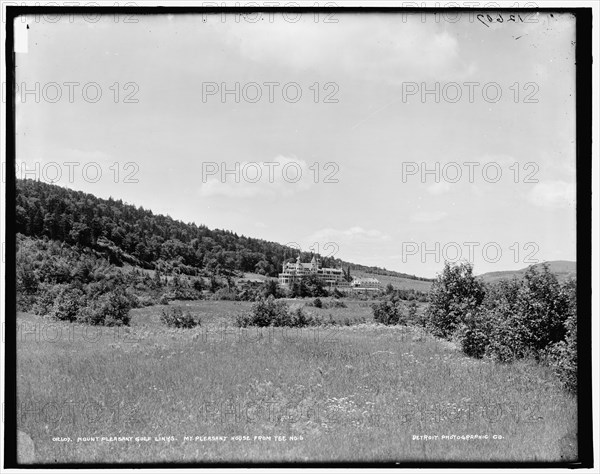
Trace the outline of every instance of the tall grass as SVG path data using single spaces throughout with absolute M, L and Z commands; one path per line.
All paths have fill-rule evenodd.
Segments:
M 552 461 L 576 459 L 576 400 L 562 389 L 547 368 L 525 360 L 506 366 L 466 357 L 450 342 L 438 340 L 419 330 L 405 327 L 364 324 L 346 327 L 296 329 L 234 327 L 234 309 L 243 312 L 245 307 L 234 302 L 206 302 L 189 302 L 191 313 L 202 317 L 203 327 L 171 330 L 160 325 L 161 306 L 132 310 L 131 328 L 98 328 L 84 337 L 84 326 L 52 321 L 55 328 L 62 328 L 61 337 L 43 328 L 46 320 L 29 314 L 18 314 L 19 324 L 38 324 L 38 335 L 23 333 L 18 338 L 18 429 L 32 437 L 35 447 L 35 462 L 105 462 L 344 461 Z M 488 435 L 490 439 L 412 440 L 421 435 Z M 104 437 L 149 437 L 150 441 L 80 441 L 76 438 Z M 210 441 L 199 436 L 226 436 L 226 441 Z M 52 441 L 59 436 L 73 441 Z M 366 305 L 364 315 L 370 315 L 371 309 Z

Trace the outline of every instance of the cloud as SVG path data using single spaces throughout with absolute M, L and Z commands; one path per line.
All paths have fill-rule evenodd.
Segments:
M 305 240 L 312 243 L 317 242 L 322 243 L 333 242 L 339 244 L 355 245 L 356 244 L 369 243 L 386 242 L 391 240 L 391 237 L 387 234 L 381 231 L 374 229 L 370 229 L 368 230 L 358 226 L 354 226 L 347 229 L 324 228 L 316 231 Z
M 438 195 L 443 194 L 451 190 L 451 184 L 445 181 L 442 181 L 438 183 L 435 183 L 427 187 L 427 191 L 432 194 L 434 195 Z
M 541 207 L 556 208 L 565 208 L 575 206 L 576 192 L 575 183 L 557 180 L 548 182 L 536 184 L 528 195 L 529 200 L 534 204 Z
M 280 155 L 273 159 L 262 162 L 250 162 L 246 161 L 223 163 L 215 163 L 209 167 L 210 163 L 205 168 L 202 175 L 205 182 L 201 184 L 199 192 L 202 197 L 211 197 L 252 198 L 262 196 L 270 197 L 283 196 L 289 196 L 311 188 L 314 182 L 312 173 L 306 161 Z
M 312 69 L 321 73 L 334 74 L 381 82 L 399 83 L 410 78 L 426 76 L 438 78 L 446 73 L 455 79 L 467 75 L 475 70 L 473 64 L 467 64 L 461 60 L 458 40 L 440 25 L 433 22 L 422 23 L 419 15 L 360 15 L 337 15 L 338 22 L 333 24 L 316 23 L 310 15 L 303 15 L 299 22 L 292 23 L 284 21 L 262 22 L 260 28 L 250 23 L 227 23 L 232 38 L 230 43 L 238 48 L 241 56 L 254 62 L 287 67 L 295 71 L 306 71 Z
M 84 163 L 108 162 L 112 159 L 111 155 L 103 151 L 99 150 L 90 150 L 74 149 L 70 148 L 68 149 L 64 149 L 60 151 L 61 158 L 65 161 L 69 160 Z
M 412 222 L 427 223 L 435 222 L 440 220 L 446 217 L 448 213 L 444 211 L 421 211 L 411 215 L 410 219 Z
M 354 226 L 346 229 L 324 228 L 317 231 L 307 237 L 303 243 L 302 249 L 313 249 L 325 256 L 334 256 L 338 258 L 345 258 L 354 261 L 365 263 L 372 257 L 374 248 L 391 241 L 391 236 L 377 229 L 367 229 L 358 226 Z

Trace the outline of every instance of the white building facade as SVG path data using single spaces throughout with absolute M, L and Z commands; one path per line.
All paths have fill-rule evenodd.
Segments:
M 382 288 L 380 281 L 374 278 L 358 277 L 359 278 L 354 278 L 350 285 L 352 289 L 358 292 L 376 292 L 381 290 Z
M 284 264 L 282 273 L 279 274 L 279 283 L 281 286 L 288 287 L 295 281 L 299 281 L 302 277 L 310 275 L 316 275 L 326 287 L 349 288 L 350 284 L 344 279 L 344 275 L 342 269 L 336 268 L 321 267 L 314 255 L 310 263 L 302 263 L 299 255 L 295 263 L 289 262 Z

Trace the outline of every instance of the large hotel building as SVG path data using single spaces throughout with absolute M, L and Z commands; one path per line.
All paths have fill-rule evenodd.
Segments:
M 295 263 L 289 262 L 285 263 L 283 267 L 283 272 L 279 274 L 279 283 L 283 286 L 289 287 L 295 280 L 299 280 L 304 276 L 316 274 L 324 285 L 331 287 L 348 287 L 351 285 L 344 278 L 342 270 L 337 268 L 333 268 L 319 267 L 319 263 L 314 255 L 310 263 L 302 263 L 299 255 Z
M 288 262 L 283 265 L 283 271 L 279 275 L 279 284 L 285 287 L 289 287 L 294 281 L 299 280 L 304 276 L 314 274 L 322 281 L 324 285 L 331 288 L 335 287 L 341 290 L 374 291 L 379 291 L 381 287 L 380 283 L 377 279 L 371 278 L 354 278 L 351 283 L 345 280 L 343 272 L 341 268 L 334 268 L 320 267 L 319 263 L 314 255 L 310 263 L 302 263 L 299 255 L 296 262 Z

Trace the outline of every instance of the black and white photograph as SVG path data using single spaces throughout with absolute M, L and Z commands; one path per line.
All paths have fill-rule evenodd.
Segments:
M 598 134 L 598 5 L 593 2 L 373 2 L 3 2 L 2 185 L 3 469 L 98 468 L 457 468 L 598 468 Z

